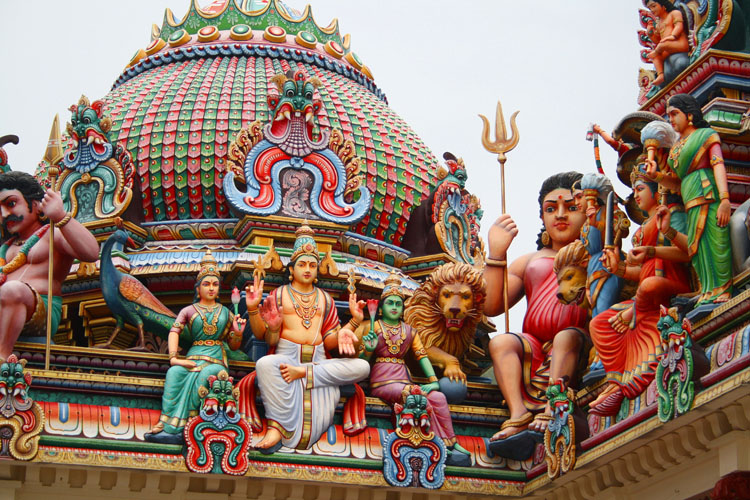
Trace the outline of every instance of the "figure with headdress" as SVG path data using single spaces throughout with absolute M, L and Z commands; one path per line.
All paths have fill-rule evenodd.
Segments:
M 689 292 L 688 254 L 682 249 L 673 245 L 661 230 L 666 215 L 667 232 L 686 232 L 686 216 L 679 195 L 665 194 L 664 205 L 660 205 L 658 184 L 648 177 L 645 166 L 648 156 L 644 154 L 640 156 L 631 174 L 635 202 L 646 218 L 634 234 L 632 240 L 633 247 L 625 260 L 621 259 L 619 249 L 605 249 L 602 262 L 609 271 L 622 278 L 638 282 L 638 288 L 633 299 L 622 302 L 594 317 L 589 325 L 590 334 L 607 374 L 608 385 L 598 398 L 589 405 L 592 412 L 601 415 L 613 415 L 619 411 L 623 398 L 633 399 L 643 392 L 654 378 L 661 340 L 657 325 L 660 315 L 660 306 L 667 306 L 674 295 Z
M 218 302 L 220 287 L 220 276 L 217 262 L 209 249 L 200 263 L 200 270 L 195 283 L 195 302 L 181 310 L 169 333 L 168 340 L 170 367 L 166 376 L 162 401 L 162 411 L 159 421 L 144 438 L 149 441 L 167 443 L 182 443 L 182 432 L 187 420 L 198 413 L 200 402 L 199 387 L 208 387 L 208 378 L 228 369 L 226 346 L 233 350 L 239 348 L 246 320 L 237 318 L 229 309 Z M 184 358 L 178 355 L 178 345 L 181 335 L 190 339 L 192 344 Z
M 698 277 L 701 293 L 697 305 L 714 304 L 728 301 L 732 293 L 732 256 L 729 227 L 731 209 L 726 171 L 721 150 L 721 141 L 718 133 L 714 131 L 704 119 L 700 106 L 695 98 L 686 94 L 676 94 L 669 99 L 667 110 L 670 123 L 680 138 L 671 149 L 668 160 L 669 169 L 665 172 L 657 171 L 655 162 L 649 160 L 647 169 L 649 176 L 667 189 L 681 194 L 687 215 L 686 233 L 669 231 L 665 236 L 675 245 L 686 250 Z
M 606 216 L 606 201 L 609 194 L 613 192 L 612 184 L 606 176 L 600 174 L 588 173 L 581 178 L 580 185 L 583 195 L 583 201 L 585 213 L 587 219 L 581 230 L 581 240 L 590 256 L 587 268 L 587 284 L 590 292 L 591 316 L 596 316 L 616 302 L 623 285 L 622 279 L 607 272 L 599 259 L 606 246 L 605 238 Z M 622 237 L 627 236 L 628 232 L 629 221 L 622 211 L 614 209 L 613 216 L 614 245 L 619 246 Z
M 363 319 L 364 301 L 357 301 L 356 294 L 350 294 L 349 305 L 352 318 L 345 327 L 341 327 L 334 301 L 329 294 L 315 286 L 320 258 L 312 229 L 306 224 L 297 229 L 293 253 L 289 263 L 291 283 L 280 287 L 270 293 L 261 306 L 263 282 L 258 279 L 247 289 L 246 302 L 251 328 L 257 339 L 266 341 L 275 352 L 259 359 L 256 364 L 256 374 L 267 421 L 267 429 L 264 437 L 255 446 L 267 453 L 278 449 L 281 445 L 295 449 L 309 449 L 331 425 L 340 395 L 340 386 L 355 383 L 366 378 L 370 370 L 367 361 L 357 358 L 354 344 L 358 340 L 354 332 Z M 335 350 L 344 358 L 327 358 L 326 353 Z
M 448 404 L 445 395 L 439 391 L 438 380 L 418 332 L 402 320 L 404 309 L 404 302 L 408 294 L 407 290 L 401 286 L 401 278 L 395 273 L 387 277 L 380 301 L 380 319 L 374 322 L 370 331 L 369 325 L 362 324 L 356 332 L 359 338 L 363 338 L 362 347 L 367 358 L 375 357 L 370 374 L 370 384 L 371 394 L 392 405 L 404 403 L 404 396 L 409 394 L 414 383 L 404 361 L 409 353 L 417 360 L 429 383 L 420 386 L 422 393 L 426 395 L 433 428 L 436 433 L 443 441 L 450 453 L 446 463 L 450 465 L 471 465 L 470 453 L 458 444 L 453 427 Z M 372 343 L 366 342 L 368 330 L 371 335 L 377 335 L 377 341 Z

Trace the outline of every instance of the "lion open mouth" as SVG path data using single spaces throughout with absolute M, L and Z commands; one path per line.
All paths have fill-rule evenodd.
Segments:
M 461 328 L 463 324 L 464 320 L 464 318 L 452 318 L 450 319 L 446 318 L 445 323 L 447 328 L 450 329 L 454 329 Z

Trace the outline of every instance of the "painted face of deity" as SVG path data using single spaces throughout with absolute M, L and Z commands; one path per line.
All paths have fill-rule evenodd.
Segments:
M 293 282 L 297 285 L 312 285 L 317 277 L 318 269 L 318 261 L 314 257 L 305 255 L 298 258 L 295 262 L 292 271 Z
M 217 277 L 211 276 L 206 276 L 200 283 L 198 287 L 198 294 L 201 301 L 207 301 L 212 302 L 216 300 L 218 296 L 220 288 L 219 281 Z
M 384 299 L 380 307 L 381 315 L 387 323 L 394 324 L 399 322 L 402 316 L 404 308 L 403 298 L 394 295 L 393 296 L 389 296 Z
M 585 214 L 581 208 L 582 202 L 582 192 L 578 190 L 571 190 L 563 188 L 558 188 L 547 194 L 542 203 L 542 217 L 545 228 L 551 239 L 559 247 L 566 245 L 579 237 L 581 228 L 585 221 Z
M 686 114 L 678 108 L 671 106 L 667 108 L 667 113 L 670 123 L 675 131 L 682 134 L 688 126 L 691 120 L 691 116 Z
M 20 191 L 16 189 L 0 190 L 0 216 L 4 227 L 7 232 L 11 234 L 23 234 L 27 232 L 31 226 L 35 226 L 38 219 L 39 203 L 34 201 L 30 208 Z
M 656 16 L 660 16 L 665 9 L 662 5 L 657 2 L 653 1 L 649 1 L 646 5 L 650 12 Z
M 650 187 L 645 183 L 641 181 L 636 181 L 634 188 L 634 198 L 638 206 L 642 211 L 647 212 L 657 204 L 657 201 Z

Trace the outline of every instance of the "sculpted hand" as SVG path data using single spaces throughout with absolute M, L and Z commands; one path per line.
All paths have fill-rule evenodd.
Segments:
M 339 354 L 343 356 L 353 356 L 356 352 L 354 347 L 354 343 L 357 339 L 356 334 L 347 328 L 341 328 L 338 333 L 338 346 Z
M 596 222 L 595 217 L 597 212 L 597 208 L 599 208 L 592 204 L 586 208 L 585 214 L 589 223 L 589 224 L 594 225 Z
M 194 367 L 197 365 L 194 361 L 186 359 L 182 359 L 175 357 L 170 360 L 170 365 L 175 366 L 182 366 L 189 369 Z
M 349 296 L 349 309 L 353 319 L 360 324 L 363 321 L 364 317 L 363 311 L 366 304 L 365 300 L 357 300 L 357 296 L 355 292 Z
M 48 188 L 41 202 L 40 207 L 41 211 L 54 223 L 60 222 L 64 218 L 66 214 L 61 196 L 60 194 Z
M 628 264 L 637 265 L 641 265 L 645 261 L 648 256 L 649 250 L 654 247 L 643 246 L 639 246 L 634 248 L 630 250 L 628 254 L 627 259 Z
M 654 180 L 656 180 L 657 169 L 657 165 L 656 161 L 647 159 L 645 162 L 646 168 L 646 175 L 650 178 Z
M 439 383 L 437 382 L 434 382 L 426 384 L 420 386 L 420 387 L 422 391 L 425 395 L 435 390 L 439 390 Z
M 260 312 L 262 318 L 268 326 L 269 330 L 272 332 L 276 332 L 280 331 L 282 323 L 282 317 L 276 302 L 275 294 L 269 294 L 261 307 Z
M 614 273 L 616 270 L 620 261 L 619 248 L 605 248 L 602 255 L 599 260 L 610 273 Z
M 723 227 L 727 225 L 730 219 L 731 207 L 730 203 L 728 199 L 725 199 L 720 202 L 717 213 L 717 224 L 719 227 Z
M 363 336 L 362 341 L 364 348 L 368 353 L 374 351 L 377 346 L 378 341 L 378 337 L 374 330 L 369 330 L 369 332 Z
M 463 382 L 465 385 L 467 379 L 465 373 L 461 370 L 460 365 L 457 361 L 447 364 L 443 374 L 447 377 L 454 382 Z
M 241 334 L 244 330 L 247 320 L 243 318 L 235 318 L 235 320 L 233 323 L 233 328 L 232 328 L 235 332 L 239 332 Z
M 671 218 L 671 213 L 669 209 L 665 205 L 661 205 L 657 208 L 656 215 L 656 222 L 660 232 L 665 233 L 669 230 L 670 226 Z
M 504 259 L 511 243 L 518 233 L 518 228 L 512 218 L 507 214 L 503 214 L 493 223 L 489 230 L 488 237 L 489 253 L 489 257 L 495 259 Z
M 264 280 L 260 279 L 260 277 L 256 275 L 254 278 L 252 285 L 245 285 L 246 297 L 246 305 L 248 312 L 257 309 L 262 299 Z

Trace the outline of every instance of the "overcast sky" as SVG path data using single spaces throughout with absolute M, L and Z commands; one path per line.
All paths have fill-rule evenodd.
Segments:
M 506 167 L 507 208 L 522 228 L 510 251 L 511 259 L 535 249 L 534 242 L 540 225 L 536 200 L 542 180 L 556 172 L 568 170 L 594 171 L 592 144 L 584 140 L 587 127 L 594 120 L 610 131 L 622 116 L 637 109 L 637 73 L 641 65 L 637 37 L 639 0 L 600 0 L 388 1 L 318 1 L 310 3 L 317 24 L 325 26 L 338 17 L 341 34 L 351 33 L 353 51 L 371 68 L 377 85 L 386 93 L 391 107 L 408 122 L 439 159 L 446 150 L 465 159 L 469 176 L 467 188 L 480 197 L 485 213 L 482 235 L 500 212 L 500 172 L 495 157 L 482 149 L 480 112 L 494 119 L 495 102 L 502 100 L 507 120 L 513 111 L 519 110 L 520 145 L 508 155 Z M 84 93 L 92 100 L 103 97 L 137 49 L 148 46 L 152 23 L 160 26 L 167 6 L 180 19 L 188 11 L 189 0 L 130 0 L 126 2 L 83 0 L 64 2 L 44 0 L 0 3 L 0 45 L 3 49 L 3 75 L 0 79 L 0 135 L 13 133 L 20 137 L 20 144 L 6 146 L 12 168 L 31 172 L 43 155 L 53 116 L 59 112 L 63 126 L 71 118 L 67 108 Z M 616 155 L 603 144 L 602 159 L 620 195 L 628 195 L 628 189 L 614 178 Z M 521 326 L 521 312 L 511 315 L 513 325 Z M 301 10 L 305 4 L 291 0 L 286 4 Z

